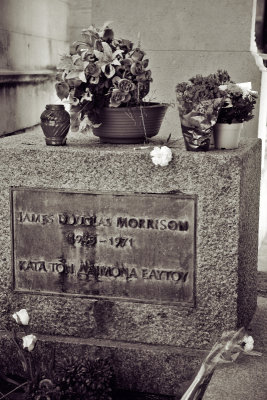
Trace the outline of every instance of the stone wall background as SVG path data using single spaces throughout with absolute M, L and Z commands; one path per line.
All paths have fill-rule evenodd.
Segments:
M 142 46 L 147 52 L 154 81 L 151 88 L 150 96 L 160 101 L 175 102 L 175 87 L 177 83 L 186 80 L 197 74 L 208 74 L 220 69 L 226 69 L 234 81 L 240 82 L 251 81 L 254 89 L 260 91 L 261 73 L 250 51 L 253 8 L 254 0 L 168 0 L 164 2 L 157 0 L 93 0 L 92 7 L 92 19 L 97 26 L 101 26 L 106 20 L 113 21 L 112 26 L 119 37 L 126 37 L 136 43 L 138 32 L 140 32 Z M 163 129 L 174 137 L 181 134 L 179 119 L 176 110 L 170 110 L 165 120 Z M 259 110 L 257 106 L 255 119 L 245 125 L 243 135 L 247 137 L 257 137 L 258 119 Z
M 57 101 L 54 88 L 54 79 L 55 69 L 61 54 L 67 52 L 71 42 L 78 39 L 81 29 L 88 27 L 92 22 L 97 26 L 101 26 L 105 21 L 110 20 L 117 36 L 129 38 L 136 43 L 140 31 L 142 47 L 146 50 L 154 78 L 148 99 L 173 103 L 167 114 L 160 133 L 166 138 L 171 133 L 173 138 L 179 137 L 181 133 L 179 118 L 175 105 L 175 87 L 177 83 L 188 79 L 198 73 L 207 74 L 215 71 L 219 68 L 227 69 L 233 80 L 238 82 L 251 81 L 254 89 L 258 91 L 260 96 L 253 120 L 245 124 L 242 136 L 263 138 L 263 161 L 265 153 L 267 104 L 266 70 L 258 54 L 255 43 L 254 30 L 259 28 L 263 0 L 164 0 L 56 0 L 1 0 L 0 27 L 0 97 L 1 104 L 0 136 L 13 133 L 40 123 L 40 115 L 46 104 Z M 267 229 L 265 222 L 260 229 L 260 243 Z M 265 216 L 263 209 L 265 196 L 261 198 L 261 215 Z M 266 177 L 263 170 L 263 181 Z
M 253 88 L 260 92 L 261 80 L 261 71 L 250 51 L 252 34 L 255 28 L 256 11 L 255 0 L 167 0 L 163 2 L 159 0 L 81 0 L 1 0 L 0 28 L 1 32 L 0 47 L 1 54 L 0 63 L 0 76 L 12 71 L 18 71 L 22 73 L 37 72 L 43 70 L 54 71 L 61 54 L 68 50 L 69 43 L 77 39 L 82 28 L 87 28 L 93 21 L 96 26 L 101 26 L 105 21 L 110 20 L 117 36 L 129 38 L 136 43 L 140 32 L 142 46 L 147 52 L 154 81 L 151 88 L 150 99 L 175 103 L 175 87 L 177 83 L 188 79 L 197 73 L 206 74 L 213 72 L 220 68 L 227 69 L 234 81 L 252 81 Z M 161 131 L 167 135 L 177 136 L 181 134 L 179 120 L 176 109 L 170 109 Z M 257 138 L 259 107 L 258 103 L 255 119 L 245 125 L 244 136 Z M 40 93 L 43 104 L 55 94 L 52 87 L 43 89 L 47 94 Z M 31 104 L 36 110 L 32 124 L 39 123 L 40 107 Z M 0 134 L 13 132 L 14 126 L 9 127 L 8 123 L 0 128 Z M 30 126 L 22 121 L 14 128 L 18 130 Z M 17 115 L 20 110 L 11 111 Z
M 58 61 L 58 54 L 68 48 L 68 26 L 69 0 L 1 0 L 0 28 L 1 30 L 1 49 L 0 68 L 9 70 L 32 71 L 47 69 L 53 69 Z
M 69 35 L 70 43 L 76 41 L 79 37 L 81 30 L 85 28 L 89 27 L 92 22 L 92 0 L 72 0 L 70 3 L 70 11 L 69 28 L 68 26 L 69 31 Z
M 1 104 L 0 135 L 12 133 L 40 123 L 40 115 L 46 104 L 55 101 L 54 82 L 55 67 L 59 59 L 59 55 L 67 51 L 69 46 L 68 28 L 70 0 L 1 0 L 0 27 L 0 98 Z

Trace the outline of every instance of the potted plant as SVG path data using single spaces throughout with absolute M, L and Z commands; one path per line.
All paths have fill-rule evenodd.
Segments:
M 243 127 L 243 123 L 250 120 L 254 117 L 253 112 L 257 97 L 257 92 L 251 90 L 251 82 L 245 83 L 231 83 L 221 86 L 220 89 L 225 91 L 226 97 L 223 105 L 219 112 L 217 122 L 214 128 L 214 140 L 215 148 L 220 149 L 233 149 L 238 148 L 240 138 L 240 134 Z
M 224 91 L 220 89 L 220 86 L 226 83 L 230 82 L 230 77 L 227 71 L 218 70 L 215 74 L 211 74 L 207 76 L 197 75 L 191 78 L 188 82 L 183 82 L 176 85 L 176 95 L 182 131 L 185 143 L 186 149 L 190 151 L 205 151 L 209 149 L 210 141 L 213 131 L 213 127 L 217 120 L 218 113 L 226 95 Z
M 94 135 L 99 136 L 102 142 L 117 143 L 135 143 L 142 142 L 158 133 L 168 105 L 143 101 L 145 97 L 149 92 L 151 80 L 151 71 L 148 67 L 149 61 L 145 56 L 145 52 L 140 48 L 140 42 L 136 48 L 130 40 L 115 38 L 113 30 L 106 24 L 100 29 L 91 26 L 82 31 L 82 40 L 73 43 L 70 54 L 62 56 L 58 67 L 59 71 L 56 87 L 57 94 L 60 99 L 68 98 L 70 105 L 71 131 L 84 131 L 93 130 Z

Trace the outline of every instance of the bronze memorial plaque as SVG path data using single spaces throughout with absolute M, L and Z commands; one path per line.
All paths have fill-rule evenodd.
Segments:
M 99 193 L 69 192 L 62 190 L 39 189 L 14 187 L 11 190 L 14 286 L 15 291 L 64 294 L 158 303 L 194 305 L 195 224 L 196 197 L 173 193 L 159 194 L 125 193 Z

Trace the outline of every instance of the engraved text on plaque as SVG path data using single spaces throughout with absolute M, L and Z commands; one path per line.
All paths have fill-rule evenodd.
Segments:
M 51 293 L 61 293 L 94 297 L 114 298 L 128 300 L 175 304 L 176 303 L 194 304 L 195 223 L 195 213 L 196 201 L 195 197 L 172 193 L 164 194 L 85 193 L 56 190 L 21 188 L 11 188 L 13 248 L 14 287 L 16 291 Z

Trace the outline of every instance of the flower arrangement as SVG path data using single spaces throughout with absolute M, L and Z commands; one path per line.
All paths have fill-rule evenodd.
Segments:
M 224 90 L 226 95 L 225 101 L 222 107 L 219 112 L 217 122 L 220 123 L 242 123 L 250 120 L 254 117 L 253 112 L 257 99 L 257 92 L 251 90 L 251 82 L 244 83 L 230 83 L 226 85 L 222 85 L 219 90 Z
M 92 25 L 87 29 L 82 30 L 82 40 L 73 43 L 70 54 L 62 56 L 58 68 L 59 72 L 57 76 L 56 90 L 57 94 L 60 99 L 68 99 L 70 105 L 71 127 L 71 131 L 86 131 L 93 127 L 97 127 L 100 121 L 99 117 L 102 107 L 124 107 L 140 105 L 144 105 L 144 97 L 149 93 L 151 79 L 151 71 L 148 67 L 149 61 L 145 56 L 145 52 L 140 47 L 140 39 L 136 48 L 130 40 L 115 38 L 113 30 L 109 27 L 109 23 L 105 23 L 103 27 L 99 29 Z
M 220 99 L 225 97 L 225 93 L 221 89 L 221 85 L 230 82 L 230 77 L 227 71 L 218 70 L 215 74 L 210 74 L 207 76 L 203 76 L 199 74 L 192 78 L 187 82 L 183 82 L 176 85 L 176 91 L 178 103 L 178 107 L 184 111 L 182 115 L 186 115 L 191 112 L 195 110 L 203 111 L 203 101 L 205 106 L 206 103 L 208 111 L 216 99 Z M 205 102 L 210 101 L 207 103 Z
M 207 76 L 197 75 L 191 78 L 188 82 L 183 82 L 176 85 L 176 95 L 182 130 L 185 140 L 186 146 L 188 150 L 208 150 L 210 137 L 212 133 L 212 128 L 216 122 L 220 108 L 227 94 L 219 87 L 222 85 L 230 82 L 230 77 L 227 71 L 219 70 L 214 74 L 210 74 Z

